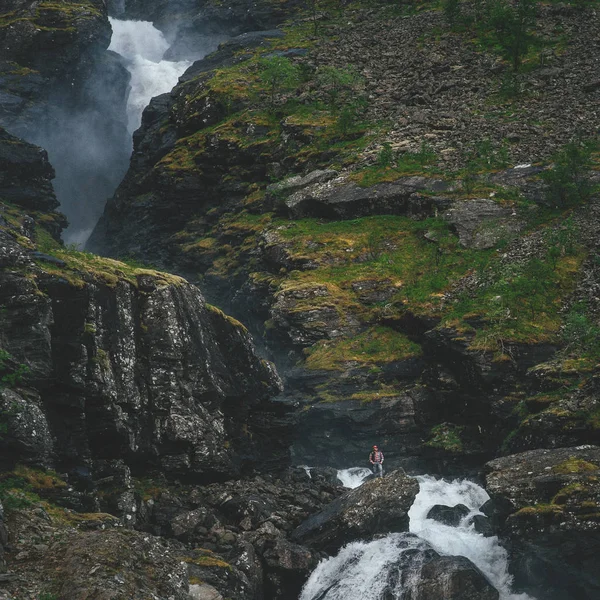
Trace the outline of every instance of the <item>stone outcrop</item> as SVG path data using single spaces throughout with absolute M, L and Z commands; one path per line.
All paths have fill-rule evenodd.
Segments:
M 350 219 L 381 214 L 404 215 L 416 218 L 423 218 L 449 207 L 450 200 L 442 196 L 428 196 L 420 192 L 442 192 L 447 190 L 449 186 L 446 182 L 424 177 L 406 177 L 392 183 L 382 183 L 366 188 L 350 183 L 334 185 L 335 182 L 310 184 L 298 191 L 291 193 L 288 197 L 276 204 L 275 209 L 292 218 L 304 218 L 309 217 L 335 219 Z M 285 193 L 284 187 L 279 193 Z
M 441 556 L 432 550 L 409 556 L 404 567 L 412 568 L 418 570 L 419 576 L 413 584 L 409 596 L 413 600 L 424 600 L 441 597 L 450 600 L 498 600 L 499 594 L 477 567 L 467 558 L 460 556 Z
M 494 504 L 501 526 L 501 536 L 510 543 L 512 565 L 517 583 L 535 596 L 558 600 L 567 596 L 575 599 L 594 598 L 600 591 L 597 575 L 600 534 L 600 489 L 598 483 L 600 468 L 600 449 L 596 445 L 548 450 L 540 449 L 497 459 L 487 464 L 486 487 Z
M 95 460 L 124 458 L 131 465 L 146 463 L 177 476 L 201 475 L 209 479 L 235 475 L 247 460 L 253 463 L 252 421 L 278 385 L 274 370 L 255 356 L 246 328 L 206 304 L 197 289 L 182 280 L 141 272 L 131 282 L 117 277 L 111 282 L 88 274 L 74 283 L 36 266 L 19 245 L 3 232 L 2 247 L 2 346 L 15 362 L 28 368 L 27 385 L 3 392 L 3 409 L 18 407 L 9 418 L 10 436 L 1 441 L 7 456 L 19 448 L 18 456 L 33 464 L 48 465 L 50 459 L 64 467 L 91 466 Z M 13 270 L 23 264 L 32 275 L 31 280 Z M 57 440 L 53 448 L 49 444 L 52 437 Z M 147 416 L 139 419 L 140 410 Z
M 455 527 L 458 526 L 461 521 L 470 511 L 468 507 L 463 504 L 459 504 L 454 506 L 440 505 L 434 505 L 427 514 L 427 518 L 435 520 L 447 525 Z
M 396 471 L 383 478 L 376 478 L 349 492 L 336 500 L 319 513 L 310 517 L 294 530 L 291 538 L 307 546 L 332 553 L 336 552 L 342 546 L 352 540 L 370 538 L 376 534 L 407 531 L 409 522 L 408 511 L 419 489 L 418 483 L 401 471 Z
M 461 244 L 466 247 L 481 249 L 491 248 L 497 245 L 500 240 L 507 240 L 516 235 L 523 228 L 524 223 L 518 219 L 516 211 L 510 208 L 503 208 L 491 199 L 485 198 L 465 201 L 452 205 L 445 214 L 445 219 L 456 228 Z
M 62 598 L 75 598 L 94 593 L 100 597 L 148 597 L 189 599 L 224 598 L 285 600 L 298 596 L 303 583 L 322 555 L 288 540 L 290 533 L 307 515 L 319 510 L 341 493 L 341 489 L 326 483 L 312 481 L 301 468 L 284 471 L 278 479 L 269 475 L 200 486 L 182 484 L 172 485 L 162 476 L 126 480 L 117 464 L 107 465 L 104 472 L 97 472 L 86 493 L 101 499 L 100 510 L 109 510 L 118 517 L 104 512 L 82 513 L 63 508 L 66 501 L 77 493 L 58 476 L 20 467 L 12 485 L 19 486 L 19 478 L 29 481 L 28 490 L 44 497 L 26 496 L 22 488 L 8 489 L 10 483 L 3 479 L 4 492 L 12 503 L 9 520 L 10 544 L 0 535 L 0 541 L 11 551 L 7 554 L 9 571 L 2 580 L 12 597 L 19 597 L 25 586 L 30 594 L 53 593 Z M 128 500 L 120 493 L 129 488 Z
M 49 107 L 56 101 L 60 89 L 63 100 L 80 91 L 99 57 L 109 45 L 111 33 L 105 3 L 101 0 L 85 0 L 80 2 L 50 3 L 34 3 L 29 0 L 9 0 L 3 4 L 0 16 L 0 44 L 3 60 L 0 70 L 3 92 L 0 98 L 0 123 L 19 134 L 43 123 L 44 112 L 48 116 Z

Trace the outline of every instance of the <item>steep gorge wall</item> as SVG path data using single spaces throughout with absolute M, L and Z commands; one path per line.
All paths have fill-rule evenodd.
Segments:
M 12 133 L 46 149 L 58 174 L 54 187 L 72 224 L 73 242 L 79 242 L 94 225 L 107 197 L 112 193 L 126 170 L 130 149 L 130 139 L 127 131 L 126 106 L 130 76 L 119 56 L 107 50 L 112 35 L 105 3 L 101 0 L 78 2 L 34 2 L 22 0 L 11 0 L 0 8 L 0 50 L 2 57 L 0 64 L 0 124 Z
M 3 203 L 1 275 L 1 347 L 8 356 L 4 362 L 5 374 L 24 372 L 2 388 L 2 412 L 10 433 L 1 439 L 4 463 L 20 462 L 66 469 L 84 468 L 93 471 L 97 460 L 122 460 L 134 470 L 154 469 L 172 476 L 212 480 L 238 475 L 245 469 L 285 461 L 287 450 L 284 435 L 274 446 L 269 438 L 272 424 L 277 429 L 277 411 L 268 399 L 278 390 L 278 379 L 272 367 L 257 357 L 245 327 L 207 304 L 198 290 L 182 279 L 62 249 L 43 228 L 56 217 L 48 211 L 57 205 L 49 183 L 52 172 L 42 151 L 4 133 L 3 148 L 19 147 L 21 156 L 29 160 L 30 183 L 45 190 L 46 206 L 38 202 L 33 211 L 26 195 L 22 207 L 11 180 L 0 192 L 1 199 L 8 189 L 12 203 Z

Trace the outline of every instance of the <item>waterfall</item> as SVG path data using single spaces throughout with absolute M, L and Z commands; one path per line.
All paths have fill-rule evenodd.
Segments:
M 162 59 L 170 46 L 163 34 L 149 22 L 141 21 L 126 21 L 110 18 L 113 34 L 109 49 L 123 56 L 127 60 L 126 67 L 131 75 L 131 90 L 128 101 L 127 111 L 129 133 L 133 133 L 140 125 L 142 113 L 152 97 L 168 92 L 176 85 L 180 75 L 191 65 L 191 61 L 183 61 L 173 62 Z
M 348 469 L 338 470 L 337 477 L 344 487 L 352 489 L 359 487 L 372 472 L 370 469 L 363 467 L 354 467 Z
M 322 560 L 310 576 L 301 593 L 300 600 L 378 600 L 383 597 L 399 600 L 406 597 L 413 597 L 414 587 L 420 571 L 419 555 L 432 548 L 441 555 L 465 556 L 470 559 L 497 589 L 501 600 L 534 600 L 526 594 L 514 594 L 511 590 L 512 577 L 508 574 L 508 560 L 506 550 L 500 546 L 497 537 L 485 537 L 474 530 L 469 521 L 473 515 L 480 514 L 479 507 L 490 498 L 483 488 L 470 481 L 458 480 L 450 482 L 427 476 L 418 477 L 420 490 L 409 512 L 410 522 L 410 533 L 393 533 L 370 542 L 356 541 L 347 545 L 335 556 Z M 436 504 L 452 506 L 463 504 L 470 508 L 470 513 L 455 528 L 427 518 L 428 511 Z M 427 600 L 444 600 L 435 597 Z

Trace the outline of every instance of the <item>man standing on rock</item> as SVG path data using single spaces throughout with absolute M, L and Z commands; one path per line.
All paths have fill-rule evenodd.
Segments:
M 380 451 L 377 446 L 373 446 L 373 449 L 369 457 L 369 460 L 372 465 L 372 470 L 376 477 L 383 477 L 383 471 L 382 466 L 384 459 L 383 452 Z

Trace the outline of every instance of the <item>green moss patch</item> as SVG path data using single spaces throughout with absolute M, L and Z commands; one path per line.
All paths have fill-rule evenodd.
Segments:
M 139 276 L 152 276 L 158 285 L 181 285 L 186 281 L 177 276 L 147 268 L 141 268 L 136 265 L 130 265 L 125 262 L 99 256 L 86 252 L 79 251 L 69 247 L 64 247 L 54 240 L 46 230 L 41 227 L 36 227 L 37 246 L 40 251 L 65 262 L 65 267 L 57 266 L 42 259 L 35 260 L 45 272 L 64 278 L 76 287 L 84 287 L 86 283 L 86 277 L 90 276 L 111 287 L 116 286 L 119 282 L 125 280 L 137 287 Z
M 419 345 L 411 341 L 403 334 L 388 328 L 380 326 L 370 329 L 352 338 L 333 341 L 322 341 L 311 348 L 306 359 L 306 365 L 309 369 L 332 370 L 344 370 L 351 363 L 357 363 L 362 366 L 375 366 L 416 357 L 421 355 L 422 351 Z
M 600 466 L 573 456 L 567 460 L 553 467 L 552 472 L 560 474 L 579 474 L 583 473 L 596 472 L 600 470 Z

